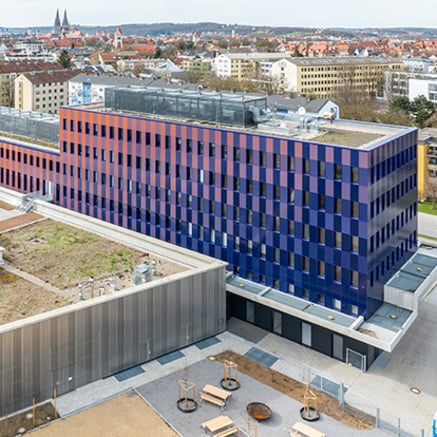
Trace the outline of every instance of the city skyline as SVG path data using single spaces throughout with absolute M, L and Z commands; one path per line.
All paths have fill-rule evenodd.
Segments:
M 70 5 L 53 0 L 42 0 L 37 4 L 31 0 L 17 0 L 14 4 L 14 8 L 3 8 L 0 24 L 1 28 L 24 27 L 43 27 L 52 26 L 57 8 L 62 13 L 66 8 L 71 23 L 85 26 L 167 22 L 182 23 L 190 23 L 210 21 L 226 24 L 237 24 L 297 27 L 340 27 L 344 28 L 363 27 L 436 27 L 434 18 L 437 8 L 435 0 L 418 0 L 413 7 L 410 1 L 405 0 L 382 2 L 375 0 L 368 0 L 363 8 L 359 8 L 355 2 L 345 3 L 339 0 L 328 1 L 314 0 L 306 8 L 285 0 L 271 0 L 267 6 L 255 4 L 246 0 L 237 2 L 226 0 L 206 6 L 204 2 L 197 0 L 187 0 L 183 3 L 171 3 L 167 0 L 152 4 L 129 0 L 107 7 L 102 1 L 90 2 L 79 0 Z

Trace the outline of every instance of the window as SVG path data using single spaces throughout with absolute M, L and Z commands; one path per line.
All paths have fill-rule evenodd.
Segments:
M 341 282 L 341 278 L 342 270 L 340 266 L 335 266 L 334 269 L 334 280 L 338 282 Z
M 356 236 L 352 236 L 351 240 L 352 246 L 352 251 L 358 253 L 359 251 L 359 238 Z
M 260 184 L 260 196 L 266 196 L 266 183 L 262 182 Z
M 309 272 L 310 266 L 309 258 L 305 256 L 303 258 L 303 271 L 305 272 Z
M 324 305 L 325 303 L 325 296 L 321 294 L 317 294 L 317 303 L 321 305 Z
M 278 154 L 274 154 L 274 168 L 279 169 L 280 169 L 281 160 L 280 159 L 280 155 Z
M 318 242 L 324 244 L 325 242 L 325 228 L 318 228 Z
M 234 239 L 234 250 L 239 250 L 240 248 L 240 238 L 239 236 L 235 236 Z
M 342 245 L 342 236 L 341 232 L 335 232 L 335 247 L 341 249 Z
M 303 238 L 307 240 L 309 240 L 310 236 L 310 228 L 308 224 L 304 224 L 303 231 Z
M 294 158 L 293 156 L 289 156 L 288 159 L 288 171 L 294 171 L 295 167 L 295 163 Z
M 260 249 L 260 251 L 261 257 L 265 258 L 266 256 L 266 246 L 265 244 L 261 244 Z
M 260 156 L 259 154 L 260 160 L 260 164 L 261 166 L 265 166 L 266 164 L 266 153 L 264 152 L 260 152 Z
M 280 217 L 276 216 L 274 218 L 274 231 L 275 231 L 279 232 L 280 230 Z
M 234 220 L 240 220 L 240 208 L 238 207 L 234 207 Z
M 304 197 L 303 202 L 304 206 L 309 206 L 310 204 L 310 193 L 308 192 L 304 192 Z
M 295 190 L 291 188 L 289 188 L 288 191 L 288 196 L 289 202 L 294 202 L 295 200 Z
M 337 198 L 336 200 L 335 198 L 334 211 L 337 214 L 341 214 L 342 210 L 342 200 L 341 198 Z
M 280 250 L 279 248 L 275 248 L 274 251 L 274 262 L 279 263 L 280 261 Z
M 358 183 L 359 181 L 359 168 L 357 167 L 352 167 L 351 170 L 351 179 L 352 183 Z
M 323 195 L 319 195 L 318 198 L 318 205 L 319 209 L 320 209 L 324 210 L 325 208 L 325 196 Z
M 304 159 L 303 162 L 303 171 L 305 174 L 309 174 L 310 172 L 310 160 L 308 159 Z
M 318 164 L 318 175 L 321 177 L 325 177 L 326 175 L 326 165 L 324 161 L 319 161 Z
M 294 267 L 294 253 L 290 252 L 288 254 L 288 264 L 290 267 Z
M 215 155 L 215 144 L 211 143 L 209 143 L 209 155 L 210 157 L 214 157 Z
M 358 287 L 358 278 L 359 280 L 358 272 L 356 271 L 351 271 L 351 285 L 354 287 Z
M 341 179 L 342 177 L 342 166 L 339 164 L 335 164 L 334 169 L 335 174 L 334 175 L 335 179 Z
M 322 277 L 326 276 L 325 275 L 325 262 L 323 261 L 319 261 L 318 264 L 318 275 Z
M 281 192 L 280 188 L 282 188 L 278 185 L 275 185 L 274 188 L 274 199 L 276 200 L 280 200 L 280 196 Z
M 333 301 L 333 307 L 337 310 L 341 310 L 341 300 L 337 299 L 334 298 Z
M 358 217 L 359 215 L 359 203 L 355 201 L 352 202 L 352 207 L 351 216 L 354 217 Z
M 294 235 L 294 222 L 293 220 L 289 220 L 288 223 L 288 234 L 293 235 Z

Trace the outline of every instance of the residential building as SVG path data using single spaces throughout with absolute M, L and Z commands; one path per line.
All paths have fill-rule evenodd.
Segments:
M 427 75 L 423 77 L 413 78 L 409 78 L 408 94 L 409 100 L 412 101 L 419 96 L 425 96 L 428 100 L 437 105 L 437 73 L 432 75 Z
M 187 57 L 181 57 L 179 67 L 184 71 L 192 72 L 200 77 L 203 77 L 207 75 L 211 72 L 211 68 L 212 60 L 209 58 L 204 58 L 197 56 L 189 56 L 191 57 L 185 56 Z
M 296 114 L 302 116 L 307 116 L 322 117 L 330 119 L 338 119 L 340 116 L 340 108 L 335 102 L 329 99 L 309 99 L 305 97 L 287 97 L 273 94 L 267 96 L 267 100 L 268 106 L 273 112 L 277 112 L 291 114 Z
M 227 54 L 221 54 L 212 60 L 212 69 L 217 77 L 232 78 L 239 80 L 253 79 L 261 76 L 270 77 L 273 63 L 279 59 L 286 57 L 283 53 L 231 53 Z
M 70 71 L 64 70 L 62 71 L 51 71 L 36 73 L 26 73 L 22 74 L 15 79 L 15 108 L 22 110 L 45 112 L 54 114 L 58 113 L 60 106 L 68 104 L 68 80 L 77 75 L 79 71 Z
M 19 74 L 30 72 L 37 72 L 53 70 L 53 71 L 63 69 L 58 63 L 39 60 L 23 60 L 5 61 L 0 62 L 0 106 L 14 106 L 14 81 Z
M 411 102 L 418 96 L 422 95 L 435 104 L 437 104 L 437 74 L 430 73 L 426 74 L 414 72 L 386 72 L 385 74 L 384 97 L 389 100 L 402 96 L 407 96 Z

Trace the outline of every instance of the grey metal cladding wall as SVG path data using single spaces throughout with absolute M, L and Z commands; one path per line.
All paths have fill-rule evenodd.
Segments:
M 192 271 L 180 279 L 159 281 L 156 286 L 147 283 L 149 288 L 92 305 L 74 309 L 59 315 L 49 313 L 47 318 L 0 334 L 0 417 L 31 405 L 33 396 L 39 402 L 53 397 L 55 387 L 58 395 L 75 389 L 83 385 L 221 332 L 225 329 L 225 266 L 216 264 L 200 271 Z

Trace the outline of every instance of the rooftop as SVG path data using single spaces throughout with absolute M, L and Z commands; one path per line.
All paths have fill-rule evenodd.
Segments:
M 101 236 L 96 234 L 89 219 L 80 218 L 80 214 L 74 213 L 75 220 L 79 219 L 81 228 L 49 219 L 47 214 L 21 213 L 11 205 L 1 200 L 3 191 L 0 189 L 0 246 L 4 247 L 3 257 L 7 264 L 0 266 L 0 280 L 2 295 L 0 310 L 0 325 L 40 314 L 84 300 L 88 301 L 97 298 L 111 298 L 117 294 L 136 290 L 133 280 L 133 269 L 142 263 L 150 267 L 151 275 L 146 282 L 155 281 L 177 274 L 187 272 L 198 267 L 206 267 L 215 262 L 222 262 L 133 232 L 136 247 L 132 247 L 131 232 L 117 227 L 110 230 L 101 225 Z M 43 208 L 53 208 L 64 216 L 67 223 L 72 213 L 51 204 Z M 110 235 L 110 239 L 104 236 L 105 232 Z
M 379 145 L 381 141 L 414 130 L 408 127 L 344 120 L 333 120 L 315 116 L 309 116 L 304 113 L 288 114 L 267 111 L 267 97 L 262 95 L 238 93 L 208 92 L 199 90 L 163 89 L 152 87 L 131 87 L 127 88 L 106 88 L 105 105 L 82 105 L 81 108 L 109 112 L 118 112 L 160 119 L 173 120 L 193 124 L 208 125 L 212 127 L 227 126 L 238 129 L 242 128 L 258 133 L 302 140 L 355 148 L 370 149 Z
M 342 57 L 338 56 L 339 57 L 294 57 L 289 60 L 296 65 L 301 66 L 321 66 L 344 65 L 354 65 L 359 64 L 363 65 L 370 64 L 403 64 L 402 60 L 397 59 L 393 58 L 383 57 L 374 57 L 352 56 L 346 56 Z

